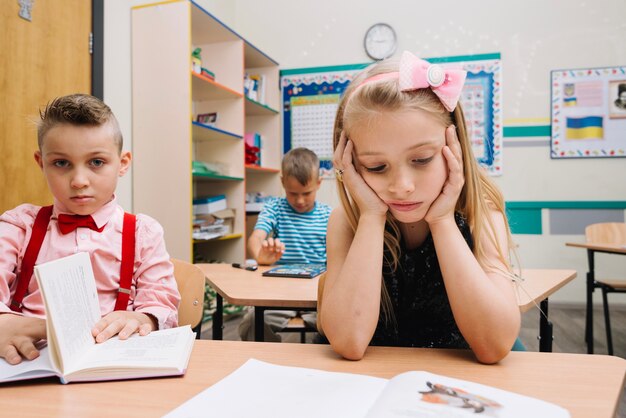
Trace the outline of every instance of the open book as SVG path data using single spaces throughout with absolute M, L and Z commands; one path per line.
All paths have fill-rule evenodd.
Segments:
M 517 417 L 540 417 L 565 418 L 570 416 L 566 410 L 554 404 L 476 383 L 418 371 L 405 372 L 389 380 L 364 375 L 330 372 L 312 369 L 280 366 L 251 359 L 234 372 L 169 413 L 166 418 L 183 418 L 204 417 L 209 409 L 212 416 L 286 418 L 295 416 L 305 417 L 377 418 L 400 417 L 496 417 L 500 418 Z
M 288 264 L 275 267 L 262 273 L 263 276 L 280 277 L 307 278 L 312 278 L 317 276 L 326 271 L 326 267 L 325 264 Z
M 36 266 L 35 273 L 44 301 L 47 317 L 47 346 L 42 349 L 38 358 L 32 361 L 24 360 L 18 365 L 9 365 L 4 359 L 0 359 L 0 382 L 29 379 L 57 375 L 63 383 L 71 382 L 127 379 L 174 375 L 181 375 L 185 373 L 194 341 L 195 335 L 189 326 L 156 331 L 146 336 L 134 335 L 126 340 L 119 340 L 117 336 L 97 345 L 91 334 L 92 327 L 101 318 L 95 281 L 89 255 L 83 252 Z

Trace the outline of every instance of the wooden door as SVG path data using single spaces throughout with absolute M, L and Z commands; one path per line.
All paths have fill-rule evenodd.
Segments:
M 18 0 L 3 0 L 0 9 L 0 213 L 25 202 L 37 204 L 50 204 L 52 200 L 44 179 L 33 158 L 33 154 L 37 147 L 36 123 L 39 109 L 56 96 L 74 93 L 91 93 L 91 58 L 89 50 L 89 40 L 92 18 L 92 2 L 87 0 L 36 0 L 32 2 L 31 21 L 19 17 L 20 5 Z

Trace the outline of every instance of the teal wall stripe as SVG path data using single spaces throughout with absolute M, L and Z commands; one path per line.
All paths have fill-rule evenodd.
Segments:
M 305 74 L 325 72 L 345 71 L 354 70 L 360 70 L 366 67 L 372 63 L 364 63 L 362 64 L 353 64 L 332 66 L 328 66 L 314 67 L 304 68 L 288 69 L 280 70 L 280 76 L 292 75 L 297 74 Z
M 542 234 L 543 230 L 542 219 L 542 209 L 567 210 L 618 210 L 626 210 L 626 201 L 513 201 L 515 202 L 508 201 L 506 204 L 506 212 L 512 234 Z
M 359 70 L 364 68 L 373 63 L 374 62 L 368 62 L 368 63 L 326 66 L 303 68 L 289 69 L 280 70 L 280 76 L 284 76 L 298 74 L 306 74 L 324 72 Z M 486 53 L 488 54 L 465 55 L 445 57 L 424 58 L 432 63 L 443 63 L 465 61 L 473 61 L 495 59 L 501 59 L 501 53 Z
M 551 137 L 551 125 L 530 125 L 528 126 L 504 126 L 503 131 L 503 137 Z
M 488 60 L 497 59 L 501 59 L 501 53 L 487 53 L 485 54 L 467 55 L 463 55 L 446 57 L 442 57 L 424 58 L 428 61 L 432 63 L 445 63 L 450 62 L 469 61 Z
M 541 209 L 511 208 L 507 206 L 506 211 L 507 217 L 512 234 L 529 234 L 542 235 L 542 222 Z

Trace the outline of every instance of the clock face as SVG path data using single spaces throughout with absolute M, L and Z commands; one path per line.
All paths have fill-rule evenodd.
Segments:
M 364 45 L 367 55 L 374 60 L 381 60 L 390 57 L 396 50 L 397 41 L 395 32 L 390 25 L 383 23 L 378 23 L 369 28 L 365 36 Z

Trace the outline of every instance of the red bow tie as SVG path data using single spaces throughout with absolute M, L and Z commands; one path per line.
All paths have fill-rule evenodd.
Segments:
M 58 214 L 58 222 L 59 228 L 62 234 L 66 234 L 71 232 L 75 230 L 79 227 L 89 228 L 100 233 L 105 227 L 98 228 L 96 224 L 91 215 L 72 215 Z

